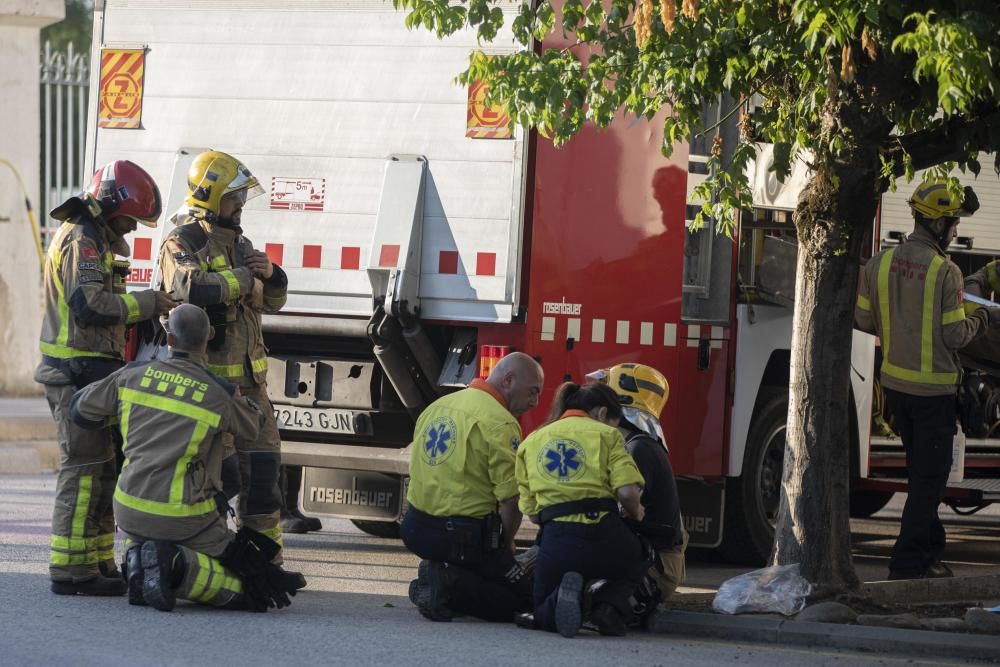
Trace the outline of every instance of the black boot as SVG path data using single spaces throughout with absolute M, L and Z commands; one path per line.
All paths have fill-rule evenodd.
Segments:
M 612 605 L 605 603 L 598 603 L 592 610 L 589 615 L 589 620 L 596 628 L 600 634 L 612 636 L 626 636 L 626 626 L 623 618 L 619 611 Z
M 141 550 L 142 544 L 134 544 L 126 550 L 126 557 L 122 569 L 127 582 L 128 596 L 128 601 L 130 605 L 145 606 L 146 604 L 143 594 L 143 571 L 141 557 Z
M 583 578 L 578 572 L 566 572 L 563 577 L 558 590 L 555 608 L 555 623 L 557 631 L 564 637 L 569 638 L 574 637 L 582 626 L 583 614 L 582 606 Z
M 422 616 L 430 620 L 438 622 L 450 622 L 454 616 L 453 612 L 447 607 L 451 579 L 445 564 L 437 561 L 422 560 L 419 565 L 416 592 L 416 604 Z
M 171 611 L 176 603 L 175 589 L 182 579 L 185 565 L 181 552 L 174 544 L 158 541 L 148 541 L 141 546 L 141 562 L 143 573 L 142 591 L 144 600 L 150 605 L 161 611 Z
M 322 526 L 320 519 L 303 515 L 298 508 L 298 502 L 302 479 L 302 469 L 298 466 L 286 466 L 281 466 L 280 482 L 282 493 L 281 522 L 282 532 L 286 533 L 301 534 L 321 530 Z

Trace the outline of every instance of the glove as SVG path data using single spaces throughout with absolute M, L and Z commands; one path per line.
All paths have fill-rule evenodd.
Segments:
M 281 549 L 276 542 L 256 531 L 243 526 L 237 533 L 236 537 L 219 559 L 222 564 L 236 572 L 242 580 L 250 609 L 256 612 L 264 612 L 269 608 L 282 608 L 291 605 L 290 596 L 294 596 L 297 590 L 291 577 L 287 577 L 283 569 L 271 562 Z
M 987 313 L 989 326 L 993 327 L 1000 326 L 1000 308 L 985 308 Z

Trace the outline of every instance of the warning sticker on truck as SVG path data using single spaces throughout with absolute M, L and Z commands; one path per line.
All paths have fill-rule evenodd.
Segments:
M 280 210 L 309 211 L 323 211 L 325 198 L 325 178 L 317 178 L 272 177 L 270 208 Z
M 466 136 L 470 138 L 487 139 L 508 139 L 512 137 L 511 121 L 501 106 L 496 104 L 487 107 L 488 88 L 484 82 L 475 82 L 470 84 L 468 92 Z
M 141 125 L 141 118 L 144 72 L 145 49 L 101 49 L 101 74 L 99 88 L 98 127 L 118 129 L 139 129 Z

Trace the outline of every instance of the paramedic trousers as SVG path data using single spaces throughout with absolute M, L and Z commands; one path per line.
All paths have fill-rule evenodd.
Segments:
M 943 497 L 952 463 L 953 439 L 956 433 L 956 399 L 955 395 L 915 396 L 885 388 L 887 402 L 905 451 L 908 476 L 907 496 L 903 510 L 899 535 L 893 548 L 889 566 L 889 570 L 918 574 L 922 573 L 943 555 L 946 539 L 945 531 L 938 515 L 938 507 Z
M 449 563 L 449 569 L 456 574 L 456 583 L 450 591 L 448 607 L 453 612 L 492 621 L 511 622 L 516 613 L 530 611 L 530 577 L 517 577 L 510 574 L 520 572 L 520 568 L 514 559 L 513 554 L 503 546 L 494 550 L 482 550 L 479 555 L 479 562 L 457 562 L 449 558 L 449 533 L 446 526 L 448 519 L 444 517 L 435 517 L 411 507 L 401 523 L 401 538 L 408 549 L 422 559 Z M 476 520 L 461 518 L 467 521 Z
M 552 520 L 544 524 L 537 539 L 539 550 L 534 573 L 534 608 L 535 624 L 537 628 L 555 631 L 555 609 L 558 591 L 563 575 L 569 572 L 576 572 L 583 576 L 585 584 L 602 578 L 608 582 L 596 591 L 590 605 L 601 603 L 611 604 L 626 620 L 633 614 L 630 598 L 649 567 L 644 550 L 636 536 L 617 515 L 608 513 L 596 524 Z

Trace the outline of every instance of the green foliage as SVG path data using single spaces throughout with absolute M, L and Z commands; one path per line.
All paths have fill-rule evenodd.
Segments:
M 64 20 L 46 27 L 41 32 L 41 43 L 50 42 L 53 51 L 64 51 L 69 43 L 73 44 L 75 53 L 89 53 L 92 37 L 93 15 L 93 0 L 66 0 L 65 15 Z
M 725 164 L 713 157 L 711 176 L 696 194 L 706 200 L 702 213 L 734 225 L 733 206 L 746 205 L 744 165 L 755 153 L 755 141 L 775 143 L 775 171 L 785 176 L 796 158 L 807 157 L 815 172 L 836 182 L 836 166 L 877 145 L 887 187 L 897 173 L 913 174 L 913 164 L 905 147 L 907 133 L 947 130 L 949 120 L 976 117 L 996 111 L 1000 60 L 1000 4 L 992 0 L 699 0 L 696 14 L 679 10 L 669 32 L 660 14 L 663 0 L 654 0 L 645 42 L 637 44 L 637 8 L 643 0 L 525 0 L 519 4 L 502 0 L 392 0 L 395 6 L 406 11 L 407 26 L 420 26 L 442 36 L 467 28 L 476 32 L 482 45 L 509 34 L 523 49 L 515 53 L 487 58 L 475 53 L 459 81 L 486 80 L 494 99 L 503 103 L 517 123 L 537 129 L 559 146 L 588 123 L 606 127 L 619 110 L 649 120 L 666 107 L 663 152 L 669 155 L 675 144 L 702 130 L 701 109 L 723 97 L 755 101 L 759 107 L 746 123 L 739 147 L 726 147 L 733 157 Z M 867 120 L 852 125 L 838 122 L 844 108 Z M 976 171 L 975 149 L 958 166 Z M 547 49 L 534 48 L 543 39 Z

